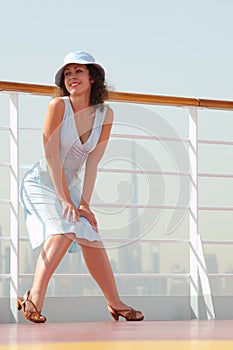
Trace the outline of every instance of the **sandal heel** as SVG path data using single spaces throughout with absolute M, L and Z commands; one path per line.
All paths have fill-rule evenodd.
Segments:
M 17 310 L 20 311 L 22 309 L 21 300 L 18 299 L 17 304 Z
M 111 316 L 117 321 L 119 320 L 119 315 L 118 314 L 114 312 L 110 312 Z

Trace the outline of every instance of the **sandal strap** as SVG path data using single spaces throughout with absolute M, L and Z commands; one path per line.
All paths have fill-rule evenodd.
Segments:
M 136 319 L 137 317 L 137 313 L 138 311 L 131 308 L 130 309 L 120 310 L 119 313 L 125 313 L 123 312 L 127 313 L 125 315 L 126 318 L 130 317 L 132 319 Z
M 32 303 L 31 304 L 35 310 L 36 311 L 29 311 L 28 314 L 29 312 L 34 313 L 38 313 L 40 316 L 40 313 L 37 308 L 36 306 L 31 300 L 27 299 L 25 300 L 21 303 L 25 305 L 26 302 Z
M 38 310 L 36 306 L 32 301 L 33 300 L 29 300 L 30 291 L 29 289 L 26 293 L 26 299 L 23 300 L 22 305 L 24 305 L 24 311 L 25 315 L 29 316 L 28 317 L 27 317 L 25 316 L 28 320 L 28 318 L 29 317 L 35 318 L 34 316 L 38 315 L 37 316 L 38 320 L 39 319 L 41 315 L 41 314 Z M 31 304 L 35 310 L 36 311 L 25 311 L 26 303 L 27 302 L 31 303 Z

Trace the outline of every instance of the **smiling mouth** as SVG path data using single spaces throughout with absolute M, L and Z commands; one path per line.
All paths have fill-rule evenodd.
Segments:
M 71 85 L 69 86 L 73 87 L 79 85 L 79 83 L 78 82 L 74 82 L 69 84 Z

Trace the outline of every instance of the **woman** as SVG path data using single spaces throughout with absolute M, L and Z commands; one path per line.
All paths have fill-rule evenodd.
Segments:
M 53 99 L 49 104 L 43 130 L 44 156 L 31 170 L 26 173 L 21 185 L 21 199 L 25 210 L 27 227 L 32 247 L 35 248 L 43 244 L 37 263 L 33 284 L 31 290 L 26 292 L 23 298 L 18 298 L 18 310 L 23 309 L 24 318 L 37 323 L 44 323 L 46 319 L 41 312 L 49 280 L 68 249 L 75 250 L 77 243 L 81 248 L 86 264 L 91 274 L 101 289 L 106 299 L 110 314 L 116 321 L 121 316 L 128 320 L 138 321 L 144 319 L 142 313 L 133 309 L 122 302 L 119 296 L 111 267 L 99 234 L 97 221 L 89 206 L 95 183 L 98 164 L 102 157 L 109 139 L 113 118 L 113 111 L 103 103 L 107 96 L 104 69 L 90 54 L 83 52 L 71 52 L 65 57 L 63 66 L 56 72 L 55 81 L 62 95 Z M 80 171 L 85 161 L 85 173 L 82 188 L 80 184 Z

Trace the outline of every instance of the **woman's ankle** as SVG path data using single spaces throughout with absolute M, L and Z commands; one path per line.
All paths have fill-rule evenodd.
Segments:
M 44 298 L 42 299 L 41 293 L 35 292 L 31 289 L 29 294 L 28 299 L 32 301 L 33 303 L 37 308 L 40 312 L 41 312 L 43 304 L 43 300 Z

